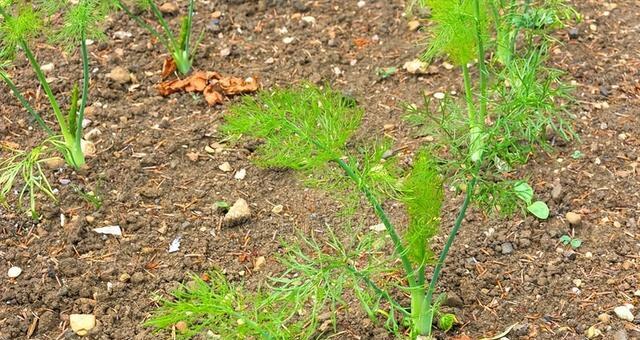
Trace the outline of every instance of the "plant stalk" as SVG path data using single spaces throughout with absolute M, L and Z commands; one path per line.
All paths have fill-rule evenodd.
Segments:
M 396 251 L 400 257 L 402 263 L 407 275 L 407 279 L 410 287 L 416 287 L 416 283 L 415 274 L 413 270 L 413 267 L 407 255 L 407 251 L 403 245 L 401 240 L 395 229 L 377 199 L 369 189 L 368 187 L 362 184 L 362 180 L 345 161 L 341 159 L 335 160 L 348 176 L 350 178 L 355 182 L 360 190 L 365 196 L 369 202 L 373 207 L 376 214 L 382 222 L 390 236 L 394 245 Z
M 475 174 L 467 186 L 465 198 L 456 219 L 453 227 L 441 252 L 437 262 L 428 288 L 424 298 L 423 307 L 429 308 L 429 312 L 425 312 L 421 314 L 422 317 L 419 324 L 417 324 L 420 335 L 430 335 L 434 311 L 432 310 L 433 295 L 448 253 L 455 239 L 460 228 L 465 215 L 472 198 L 477 179 L 477 175 Z M 426 334 L 419 331 L 426 332 Z

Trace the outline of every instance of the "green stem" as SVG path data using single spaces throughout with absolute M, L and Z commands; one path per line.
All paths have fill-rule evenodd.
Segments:
M 161 12 L 155 4 L 154 1 L 147 1 L 152 11 L 161 25 L 164 31 L 165 35 L 171 46 L 172 51 L 178 50 L 180 46 L 178 45 L 168 24 L 164 18 Z
M 15 84 L 4 72 L 0 71 L 0 76 L 8 86 L 9 86 L 13 93 L 20 102 L 25 109 L 29 112 L 36 121 L 44 130 L 49 136 L 53 136 L 54 132 L 47 126 L 42 117 L 41 117 L 24 97 Z
M 465 215 L 472 198 L 476 182 L 477 182 L 477 174 L 474 174 L 467 187 L 465 198 L 456 219 L 453 227 L 449 235 L 437 262 L 428 288 L 424 299 L 423 306 L 430 309 L 431 313 L 423 313 L 423 316 L 431 315 L 430 320 L 424 320 L 430 323 L 427 325 L 421 323 L 419 327 L 423 330 L 428 330 L 426 334 L 420 334 L 423 335 L 430 335 L 431 331 L 431 322 L 433 315 L 433 311 L 431 310 L 433 299 L 433 295 L 448 253 L 455 239 L 460 228 Z
M 469 69 L 467 64 L 463 64 L 462 67 L 465 94 L 465 98 L 467 106 L 469 123 L 471 127 L 475 126 L 476 119 L 476 113 L 474 101 L 473 96 L 471 80 Z
M 164 45 L 168 50 L 171 46 L 170 42 L 161 34 L 150 25 L 141 19 L 130 10 L 122 1 L 118 0 L 119 7 L 123 9 L 128 16 L 130 17 L 143 28 L 145 29 L 152 35 L 160 41 Z
M 407 279 L 410 287 L 412 288 L 416 287 L 416 280 L 412 265 L 407 255 L 407 252 L 400 238 L 380 204 L 376 198 L 366 185 L 363 184 L 360 176 L 356 174 L 350 166 L 342 159 L 335 160 L 348 176 L 350 178 L 355 182 L 360 190 L 365 196 L 369 202 L 373 207 L 376 214 L 381 220 L 392 240 L 396 251 L 400 258 L 407 275 Z
M 396 301 L 391 297 L 389 293 L 385 291 L 376 285 L 370 278 L 358 271 L 354 268 L 348 265 L 347 264 L 346 269 L 354 275 L 358 277 L 366 283 L 371 288 L 378 294 L 386 299 L 392 305 L 401 312 L 405 315 L 409 315 L 410 313 Z
M 52 91 L 40 66 L 28 45 L 25 40 L 20 40 L 19 45 L 23 50 L 33 69 L 48 99 L 53 110 L 60 127 L 65 140 L 72 137 L 68 126 L 66 120 Z
M 476 21 L 477 46 L 478 52 L 478 61 L 480 77 L 479 85 L 480 83 L 480 110 L 477 119 L 477 123 L 481 126 L 483 125 L 487 110 L 488 94 L 487 84 L 488 82 L 488 71 L 486 67 L 485 57 L 484 40 L 482 33 L 481 15 L 480 8 L 480 0 L 474 0 L 474 13 Z

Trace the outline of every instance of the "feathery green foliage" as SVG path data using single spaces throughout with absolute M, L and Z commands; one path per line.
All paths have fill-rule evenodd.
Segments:
M 343 296 L 349 291 L 355 295 L 372 318 L 381 312 L 381 294 L 372 294 L 359 284 L 362 276 L 382 275 L 387 269 L 372 255 L 379 249 L 373 244 L 375 240 L 371 235 L 342 242 L 328 227 L 328 239 L 324 242 L 302 236 L 298 236 L 299 244 L 283 244 L 284 254 L 276 260 L 287 268 L 282 274 L 268 279 L 268 286 L 262 286 L 255 292 L 247 292 L 243 285 L 230 283 L 220 272 L 212 272 L 208 282 L 194 276 L 191 281 L 172 293 L 171 299 L 161 299 L 161 306 L 146 323 L 158 331 L 169 328 L 181 321 L 186 322 L 187 330 L 177 333 L 178 338 L 189 338 L 199 335 L 222 335 L 222 339 L 244 339 L 251 337 L 266 339 L 307 339 L 321 336 L 318 331 L 320 321 L 327 322 L 326 331 L 335 330 L 335 311 L 339 308 L 348 308 Z M 320 318 L 327 312 L 333 312 L 328 321 Z M 392 305 L 390 310 L 394 312 L 398 308 Z M 358 269 L 354 268 L 354 263 L 358 263 Z
M 171 300 L 159 298 L 162 305 L 144 325 L 153 327 L 159 331 L 173 326 L 179 322 L 184 322 L 189 326 L 176 334 L 179 339 L 190 339 L 196 336 L 212 337 L 220 336 L 224 339 L 244 339 L 251 338 L 274 339 L 282 339 L 291 338 L 303 330 L 303 326 L 294 322 L 285 323 L 296 311 L 290 308 L 290 302 L 260 292 L 247 294 L 241 286 L 237 286 L 229 282 L 220 272 L 215 271 L 210 274 L 208 282 L 193 274 L 191 281 L 173 292 Z
M 22 208 L 26 208 L 34 219 L 38 218 L 36 202 L 39 191 L 55 201 L 53 190 L 44 173 L 43 164 L 51 158 L 56 149 L 54 146 L 60 142 L 56 140 L 56 136 L 46 140 L 40 145 L 28 151 L 16 150 L 0 145 L 0 150 L 9 154 L 8 157 L 0 159 L 0 204 L 7 205 L 7 198 L 17 182 L 21 182 L 22 188 L 18 190 L 18 205 Z M 23 203 L 25 195 L 28 195 L 28 204 Z
M 473 141 L 481 137 L 482 163 L 479 168 L 478 186 L 475 201 L 485 209 L 509 216 L 520 207 L 525 208 L 513 193 L 513 172 L 516 167 L 527 162 L 530 156 L 541 150 L 549 150 L 552 143 L 557 139 L 569 140 L 576 137 L 569 122 L 567 106 L 572 101 L 571 88 L 562 79 L 564 73 L 546 65 L 551 47 L 556 42 L 550 32 L 563 25 L 561 20 L 578 16 L 563 0 L 535 1 L 486 1 L 490 17 L 489 33 L 482 39 L 487 52 L 493 52 L 491 59 L 480 58 L 478 64 L 477 85 L 473 86 L 473 74 L 462 65 L 465 87 L 465 105 L 468 113 L 466 119 L 462 113 L 462 106 L 449 96 L 435 105 L 427 99 L 422 108 L 410 107 L 407 118 L 411 123 L 421 127 L 420 135 L 432 135 L 437 140 L 432 145 L 432 152 L 455 187 L 463 187 L 478 160 L 470 159 L 469 149 L 474 149 Z M 482 110 L 484 98 L 486 110 Z
M 478 36 L 482 36 L 485 40 L 488 33 L 489 17 L 487 14 L 487 0 L 480 0 L 480 16 L 474 14 L 474 0 L 421 0 L 421 5 L 430 8 L 432 13 L 432 21 L 437 24 L 429 28 L 431 38 L 428 49 L 425 53 L 424 58 L 430 60 L 438 56 L 447 55 L 449 59 L 457 65 L 462 65 L 472 62 L 477 56 Z
M 187 14 L 181 21 L 180 30 L 177 35 L 171 29 L 169 24 L 156 4 L 154 0 L 140 0 L 132 1 L 135 5 L 144 10 L 150 10 L 161 27 L 161 33 L 156 29 L 131 11 L 126 1 L 116 0 L 119 7 L 123 9 L 126 13 L 140 25 L 161 42 L 164 47 L 169 51 L 179 73 L 185 75 L 190 72 L 193 63 L 199 43 L 204 36 L 204 29 L 193 45 L 191 40 L 193 25 L 193 15 L 195 8 L 195 4 L 194 0 L 189 0 Z
M 417 157 L 415 168 L 405 178 L 392 161 L 384 160 L 385 147 L 376 147 L 361 153 L 362 157 L 348 156 L 351 152 L 345 148 L 347 140 L 359 125 L 361 112 L 341 95 L 327 88 L 323 90 L 308 85 L 292 89 L 281 89 L 260 94 L 257 98 L 247 98 L 230 109 L 223 131 L 229 134 L 242 134 L 259 139 L 264 143 L 257 149 L 255 161 L 263 166 L 292 168 L 305 170 L 323 168 L 328 161 L 341 168 L 346 176 L 370 203 L 392 240 L 396 256 L 401 260 L 412 301 L 410 313 L 393 301 L 394 311 L 401 311 L 410 316 L 415 334 L 430 334 L 432 318 L 438 314 L 438 303 L 432 300 L 433 288 L 425 290 L 425 271 L 429 238 L 435 234 L 439 223 L 439 213 L 443 198 L 442 183 L 428 154 L 424 152 Z M 403 241 L 379 201 L 386 198 L 396 199 L 403 197 L 408 209 L 410 225 Z M 359 275 L 360 280 L 381 296 L 393 302 L 388 294 L 373 283 L 367 275 Z M 464 210 L 469 203 L 470 195 L 466 196 Z
M 243 97 L 241 104 L 230 107 L 230 114 L 225 117 L 226 123 L 223 128 L 224 132 L 231 135 L 246 135 L 263 140 L 263 144 L 258 148 L 256 161 L 260 166 L 303 170 L 313 169 L 324 165 L 329 161 L 341 158 L 348 139 L 358 127 L 362 116 L 362 110 L 348 105 L 343 99 L 343 95 L 328 88 L 321 89 L 311 85 L 302 85 L 297 88 L 276 90 L 271 92 L 262 92 L 256 97 Z
M 23 2 L 19 2 L 10 9 L 9 5 L 0 6 L 0 14 L 2 14 L 2 21 L 0 21 L 0 58 L 3 60 L 13 59 L 20 44 L 25 41 L 29 41 L 38 36 L 43 25 L 42 19 L 32 6 Z M 13 8 L 14 16 L 9 13 Z
M 432 260 L 432 253 L 429 247 L 429 240 L 435 236 L 439 230 L 441 209 L 444 198 L 443 183 L 434 160 L 425 150 L 417 155 L 410 173 L 403 181 L 404 194 L 402 199 L 408 212 L 409 222 L 405 238 L 409 252 L 415 263 L 424 264 Z

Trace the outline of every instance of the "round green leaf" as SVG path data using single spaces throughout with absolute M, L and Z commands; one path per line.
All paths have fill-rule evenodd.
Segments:
M 514 191 L 517 197 L 519 198 L 528 204 L 532 204 L 531 203 L 533 196 L 533 190 L 531 186 L 527 183 L 523 181 L 518 181 L 514 186 Z
M 547 219 L 549 216 L 549 209 L 545 202 L 540 201 L 536 201 L 528 206 L 527 209 L 530 212 L 535 216 L 540 219 Z

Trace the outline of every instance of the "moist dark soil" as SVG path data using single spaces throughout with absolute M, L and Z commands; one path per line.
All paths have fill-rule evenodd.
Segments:
M 167 294 L 192 274 L 223 269 L 231 281 L 257 282 L 276 272 L 275 255 L 281 252 L 281 241 L 295 234 L 340 227 L 340 204 L 331 194 L 305 187 L 293 172 L 259 169 L 250 162 L 253 147 L 250 143 L 228 144 L 218 130 L 228 104 L 209 108 L 201 97 L 182 94 L 159 98 L 153 86 L 159 82 L 164 49 L 127 17 L 114 13 L 107 26 L 108 39 L 90 45 L 92 75 L 88 131 L 95 128 L 101 132 L 94 140 L 98 151 L 82 172 L 65 169 L 47 172 L 58 193 L 58 203 L 40 201 L 41 220 L 35 223 L 16 208 L 15 201 L 0 209 L 0 339 L 75 339 L 67 321 L 72 313 L 95 314 L 99 323 L 88 337 L 94 339 L 169 339 L 170 333 L 155 334 L 142 325 L 156 306 L 154 294 Z M 544 222 L 520 214 L 506 220 L 471 211 L 448 258 L 440 287 L 451 294 L 450 307 L 462 323 L 442 339 L 492 337 L 517 323 L 507 336 L 512 339 L 583 339 L 589 327 L 599 328 L 604 339 L 640 339 L 640 271 L 639 187 L 638 180 L 639 27 L 640 3 L 622 0 L 616 5 L 595 0 L 572 1 L 585 20 L 557 34 L 562 45 L 552 51 L 555 66 L 566 71 L 568 81 L 574 81 L 577 104 L 571 108 L 580 141 L 555 145 L 554 152 L 536 154 L 522 171 L 551 210 L 551 217 Z M 462 91 L 458 73 L 435 61 L 433 74 L 415 75 L 402 70 L 382 81 L 376 74 L 376 68 L 402 65 L 420 54 L 421 32 L 408 30 L 402 1 L 366 1 L 362 8 L 354 1 L 211 1 L 199 4 L 195 27 L 207 27 L 195 68 L 243 77 L 258 76 L 264 88 L 287 86 L 306 80 L 320 84 L 328 83 L 356 99 L 367 111 L 358 138 L 392 137 L 403 158 L 423 142 L 403 120 L 403 103 L 420 103 L 423 93 Z M 37 143 L 42 134 L 5 87 L 0 93 L 0 139 L 26 148 Z M 36 47 L 41 64 L 54 63 L 54 70 L 47 73 L 55 93 L 67 99 L 73 82 L 81 76 L 78 58 L 43 42 Z M 335 339 L 392 338 L 388 333 L 355 310 L 343 311 Z M 222 215 L 215 211 L 215 201 L 233 202 L 244 197 L 254 213 L 249 221 L 237 227 L 221 227 Z M 38 108 L 47 107 L 26 61 L 20 58 L 11 75 Z M 98 185 L 103 205 L 97 210 L 74 192 L 74 186 L 94 191 Z M 461 198 L 453 195 L 444 208 L 443 236 L 448 230 Z M 123 67 L 135 77 L 131 83 L 117 84 L 106 75 L 115 67 Z M 628 303 L 634 305 L 635 323 L 617 319 L 612 309 Z M 92 229 L 117 224 L 124 230 L 121 237 L 100 235 Z M 575 252 L 558 241 L 566 233 L 584 241 Z M 582 215 L 581 225 L 572 228 L 564 216 L 571 211 Z M 361 233 L 377 222 L 363 210 Z M 21 266 L 23 274 L 10 280 L 6 273 L 10 266 Z M 168 253 L 169 243 L 181 236 L 180 251 Z M 267 265 L 255 272 L 254 263 L 259 256 L 267 258 Z M 244 180 L 233 179 L 236 170 L 247 169 Z M 218 166 L 228 161 L 234 171 L 222 172 Z M 274 205 L 284 205 L 283 212 L 272 213 Z M 438 237 L 434 248 L 440 249 L 445 237 Z M 314 16 L 315 24 L 301 17 Z

